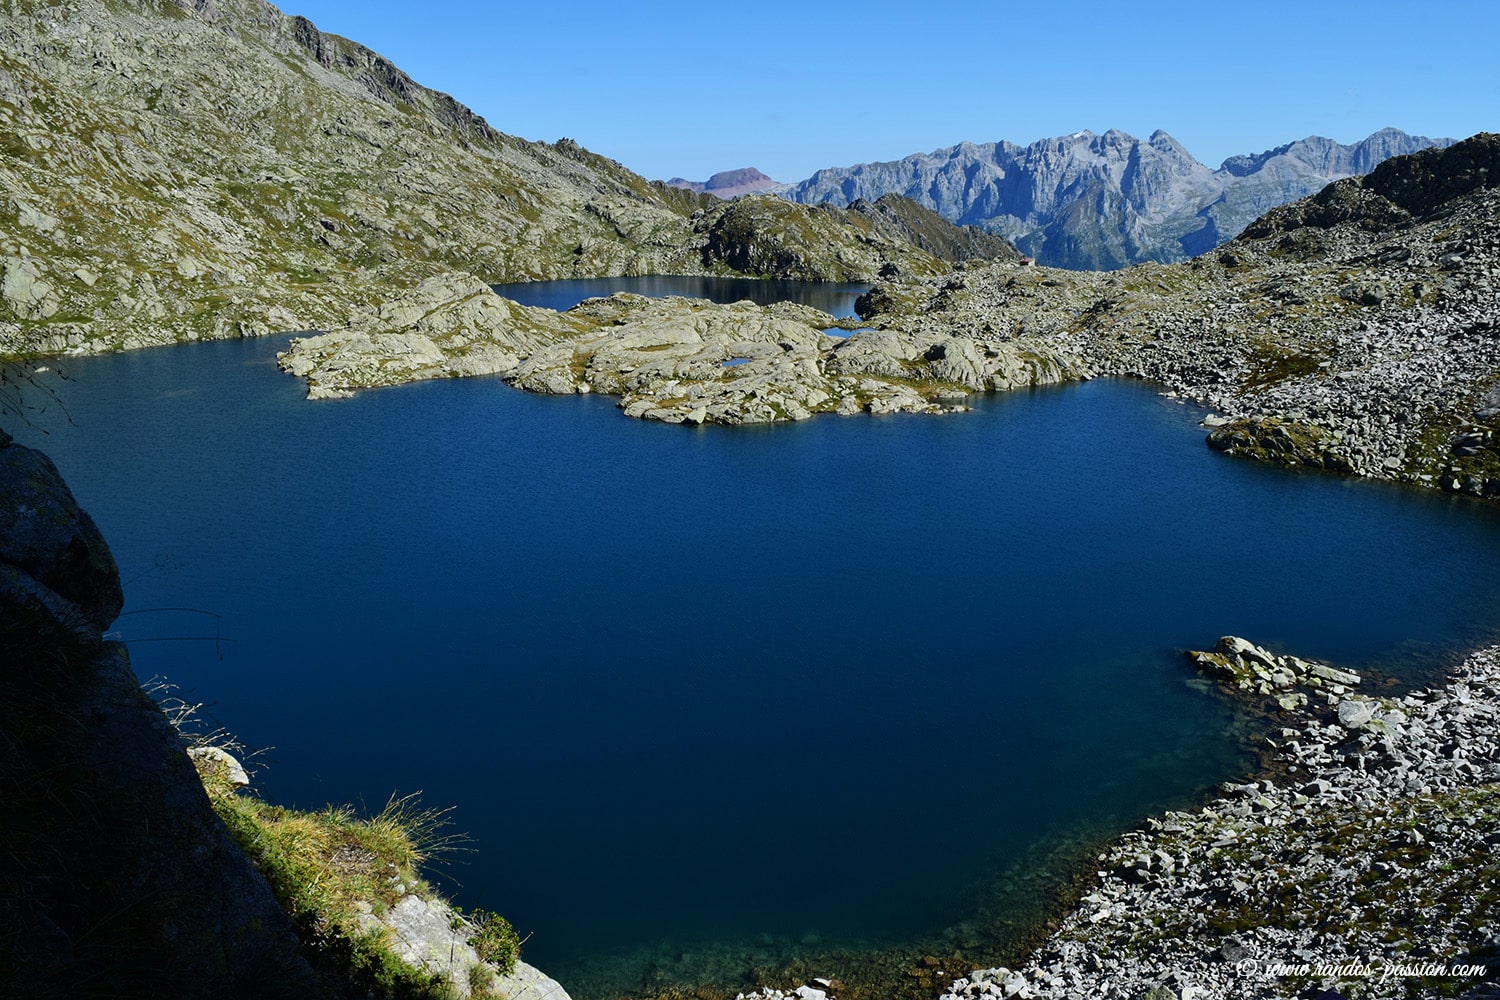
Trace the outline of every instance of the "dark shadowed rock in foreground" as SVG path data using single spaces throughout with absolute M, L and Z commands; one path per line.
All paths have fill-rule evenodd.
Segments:
M 41 452 L 9 443 L 9 438 L 0 437 L 0 508 L 7 528 L 0 536 L 0 585 L 25 594 L 59 611 L 75 607 L 93 627 L 105 628 L 121 613 L 123 598 L 115 561 L 89 515 L 78 507 L 53 463 Z
M 266 884 L 216 816 L 177 733 L 137 682 L 124 649 L 100 635 L 121 610 L 121 585 L 108 547 L 44 454 L 8 442 L 0 449 L 0 754 L 0 994 L 33 998 L 114 997 L 288 998 L 324 995 L 285 916 Z

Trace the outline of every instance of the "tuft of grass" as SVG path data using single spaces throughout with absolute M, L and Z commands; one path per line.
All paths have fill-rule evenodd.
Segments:
M 469 916 L 472 933 L 468 940 L 479 957 L 505 974 L 513 973 L 519 954 L 520 940 L 509 921 L 495 913 L 483 910 L 476 910 Z
M 362 925 L 360 903 L 372 908 L 393 906 L 406 892 L 427 889 L 416 870 L 429 856 L 424 849 L 424 823 L 432 824 L 441 813 L 413 808 L 413 797 L 395 798 L 375 818 L 359 818 L 349 806 L 328 806 L 318 811 L 303 811 L 272 805 L 252 795 L 237 793 L 217 769 L 199 769 L 215 808 L 232 835 L 263 875 L 314 953 L 315 966 L 346 968 L 350 979 L 381 997 L 450 997 L 452 988 L 438 977 L 404 963 L 392 952 L 387 934 Z M 413 816 L 416 826 L 404 825 Z
M 328 980 L 350 984 L 356 995 L 388 1000 L 450 1000 L 458 995 L 454 985 L 442 976 L 408 964 L 395 953 L 389 929 L 372 926 L 368 915 L 392 908 L 406 894 L 435 895 L 419 873 L 425 864 L 466 849 L 467 837 L 451 830 L 450 810 L 422 806 L 417 793 L 391 797 L 379 812 L 365 818 L 348 805 L 329 805 L 315 811 L 277 806 L 234 786 L 222 761 L 214 756 L 194 756 L 194 763 L 214 808 L 234 839 L 265 878 L 302 938 L 309 962 Z M 145 685 L 189 747 L 216 747 L 244 759 L 244 746 L 220 728 L 208 728 L 199 713 L 202 706 L 177 697 L 175 687 L 155 677 Z M 496 914 L 480 911 L 465 922 L 472 928 L 471 943 L 481 958 L 506 974 L 514 969 L 520 944 L 510 924 Z M 494 974 L 476 979 L 482 986 L 472 994 L 483 998 Z

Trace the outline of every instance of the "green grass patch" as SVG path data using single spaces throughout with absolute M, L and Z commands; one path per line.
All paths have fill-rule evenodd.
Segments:
M 1320 363 L 1327 359 L 1320 353 L 1301 353 L 1273 344 L 1263 344 L 1257 346 L 1248 360 L 1250 369 L 1246 382 L 1246 388 L 1254 390 L 1267 388 L 1289 379 L 1313 375 L 1320 371 Z
M 429 998 L 443 1000 L 455 995 L 452 985 L 439 976 L 406 964 L 391 949 L 388 931 L 360 923 L 362 905 L 378 914 L 409 892 L 431 894 L 417 870 L 434 855 L 453 845 L 446 832 L 445 811 L 417 807 L 414 797 L 392 798 L 378 815 L 362 819 L 348 806 L 330 806 L 314 811 L 288 809 L 235 790 L 223 767 L 199 758 L 199 772 L 214 807 L 236 841 L 260 870 L 299 931 L 315 968 L 343 979 L 381 999 Z M 498 930 L 489 933 L 497 942 L 492 951 L 503 956 L 502 937 Z

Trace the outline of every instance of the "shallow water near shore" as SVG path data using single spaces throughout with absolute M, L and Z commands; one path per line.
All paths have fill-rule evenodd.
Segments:
M 417 384 L 316 404 L 273 364 L 284 337 L 168 348 L 71 361 L 62 393 L 74 426 L 46 414 L 16 437 L 50 452 L 120 559 L 129 609 L 194 606 L 220 614 L 227 643 L 152 641 L 213 634 L 213 620 L 177 612 L 129 615 L 119 622 L 140 676 L 164 675 L 262 754 L 257 785 L 270 800 L 308 807 L 349 800 L 378 810 L 391 793 L 421 792 L 475 842 L 444 869 L 459 903 L 502 911 L 528 939 L 523 954 L 585 1000 L 640 988 L 713 979 L 733 988 L 747 967 L 840 950 L 949 946 L 992 955 L 1040 891 L 1002 873 L 1047 845 L 1111 835 L 1245 770 L 1245 720 L 1196 678 L 1179 651 L 1234 633 L 1283 650 L 1416 680 L 1454 649 L 1490 638 L 1500 611 L 1500 511 L 1471 500 L 1258 465 L 1208 451 L 1194 411 L 1131 381 L 1107 381 L 975 398 L 976 412 L 940 417 L 822 417 L 792 426 L 687 429 L 626 420 L 607 398 L 527 396 L 492 378 Z

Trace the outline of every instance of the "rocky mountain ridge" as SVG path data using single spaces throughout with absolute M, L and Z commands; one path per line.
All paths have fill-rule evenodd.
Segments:
M 783 196 L 798 202 L 843 205 L 893 192 L 902 194 L 960 225 L 976 225 L 1003 236 L 1043 264 L 1073 269 L 1108 270 L 1146 261 L 1173 262 L 1205 252 L 1238 234 L 1249 222 L 1270 209 L 1309 194 L 1342 177 L 1367 173 L 1383 159 L 1453 142 L 1411 135 L 1389 127 L 1349 146 L 1321 137 L 1309 137 L 1259 154 L 1231 157 L 1215 171 L 1199 163 L 1170 135 L 1159 130 L 1143 141 L 1113 128 L 1101 135 L 1083 131 L 1022 146 L 1007 142 L 959 145 L 894 161 L 820 170 L 807 180 L 777 189 Z

